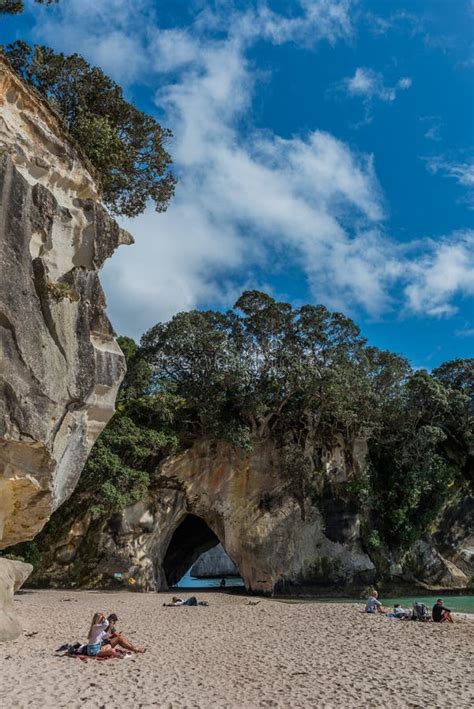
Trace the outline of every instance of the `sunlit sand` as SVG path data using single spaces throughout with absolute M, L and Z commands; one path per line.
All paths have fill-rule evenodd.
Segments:
M 327 603 L 286 603 L 218 592 L 201 592 L 199 597 L 209 602 L 209 607 L 163 607 L 173 594 L 137 594 L 124 592 L 25 591 L 16 597 L 17 610 L 26 634 L 1 649 L 0 706 L 5 707 L 152 707 L 286 707 L 468 707 L 474 704 L 473 662 L 474 658 L 474 616 L 458 616 L 454 626 L 394 621 L 361 613 L 362 605 Z M 117 612 L 120 630 L 135 643 L 147 645 L 147 653 L 122 660 L 96 661 L 56 656 L 54 651 L 65 641 L 84 640 L 93 611 Z

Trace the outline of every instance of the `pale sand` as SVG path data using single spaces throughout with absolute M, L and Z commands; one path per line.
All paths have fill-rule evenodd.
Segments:
M 346 604 L 288 603 L 262 599 L 258 605 L 248 605 L 248 598 L 215 592 L 200 593 L 210 607 L 164 608 L 161 603 L 170 599 L 172 594 L 151 594 L 51 591 L 29 591 L 16 596 L 16 606 L 24 629 L 38 634 L 0 645 L 0 704 L 1 708 L 113 707 L 230 707 L 474 707 L 474 617 L 461 617 L 455 626 L 393 621 L 360 613 L 361 606 Z M 123 634 L 149 647 L 145 655 L 103 662 L 55 656 L 54 651 L 62 642 L 82 639 L 94 610 L 118 613 Z

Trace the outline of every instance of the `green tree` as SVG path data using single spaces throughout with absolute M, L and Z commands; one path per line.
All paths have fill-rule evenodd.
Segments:
M 21 14 L 24 10 L 24 0 L 0 0 L 0 14 Z M 37 4 L 48 5 L 57 4 L 60 0 L 34 0 Z
M 160 391 L 170 386 L 186 401 L 187 425 L 198 435 L 210 435 L 234 441 L 268 437 L 309 450 L 322 440 L 331 441 L 338 432 L 350 438 L 368 434 L 377 424 L 377 414 L 382 401 L 407 373 L 409 366 L 402 358 L 368 347 L 355 324 L 340 313 L 331 313 L 322 306 L 293 309 L 288 303 L 279 303 L 263 293 L 250 291 L 243 294 L 232 311 L 221 313 L 195 311 L 178 314 L 168 323 L 156 325 L 142 337 L 141 350 L 152 367 L 152 382 Z
M 172 135 L 170 130 L 162 127 L 154 118 L 140 111 L 124 99 L 122 89 L 97 67 L 91 67 L 78 53 L 68 56 L 43 46 L 31 47 L 23 41 L 17 41 L 3 49 L 15 71 L 46 98 L 62 117 L 65 127 L 83 150 L 97 170 L 101 181 L 104 201 L 114 214 L 132 217 L 142 213 L 149 199 L 153 201 L 157 211 L 165 211 L 174 192 L 176 180 L 170 171 L 171 158 L 165 147 Z
M 473 400 L 474 398 L 474 358 L 452 360 L 444 363 L 437 368 L 433 370 L 433 376 L 452 388 L 461 390 L 463 392 Z
M 450 390 L 450 401 L 449 416 L 445 417 L 444 425 L 447 436 L 444 447 L 445 453 L 452 461 L 463 470 L 463 478 L 467 480 L 474 490 L 474 358 L 449 360 L 433 371 L 433 377 L 444 384 Z
M 372 523 L 391 547 L 403 549 L 422 535 L 454 492 L 469 485 L 468 473 L 469 445 L 468 439 L 469 425 L 465 419 L 469 398 L 425 371 L 416 371 L 403 385 L 397 399 L 381 411 L 381 425 L 377 436 L 372 437 L 369 443 L 371 462 L 370 481 L 372 493 Z

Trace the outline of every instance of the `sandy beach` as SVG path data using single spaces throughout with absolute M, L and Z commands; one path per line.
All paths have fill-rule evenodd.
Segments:
M 20 592 L 15 601 L 25 634 L 16 641 L 1 646 L 0 706 L 5 707 L 55 708 L 60 707 L 170 707 L 223 707 L 469 707 L 474 705 L 474 617 L 459 616 L 455 625 L 422 624 L 389 620 L 360 613 L 362 606 L 331 603 L 290 603 L 263 599 L 255 606 L 256 599 L 216 592 L 203 593 L 200 597 L 210 603 L 208 607 L 163 608 L 172 594 L 149 594 L 55 591 Z M 56 656 L 54 650 L 65 641 L 83 640 L 93 611 L 117 612 L 124 635 L 147 646 L 147 654 L 103 662 Z

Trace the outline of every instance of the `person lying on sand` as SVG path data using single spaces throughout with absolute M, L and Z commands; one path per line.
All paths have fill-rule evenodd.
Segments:
M 391 618 L 406 620 L 411 619 L 411 610 L 406 610 L 399 604 L 394 604 L 393 610 L 389 612 L 385 613 L 386 617 Z
M 174 596 L 172 599 L 171 603 L 164 603 L 163 606 L 171 607 L 180 606 L 195 606 L 199 605 L 204 606 L 208 606 L 208 602 L 204 601 L 198 601 L 195 596 L 188 599 L 184 600 Z
M 104 638 L 102 641 L 102 645 L 106 644 L 110 644 L 112 648 L 116 648 L 118 646 L 134 653 L 144 653 L 146 650 L 142 647 L 137 647 L 125 638 L 116 628 L 116 624 L 118 621 L 118 617 L 114 612 L 107 617 L 108 627 L 105 633 Z
M 454 623 L 454 620 L 451 614 L 451 610 L 445 607 L 442 599 L 438 599 L 432 610 L 432 618 L 434 622 L 442 623 L 448 621 L 446 622 Z
M 86 654 L 90 656 L 105 657 L 115 657 L 117 653 L 108 640 L 104 644 L 103 642 L 106 638 L 106 632 L 110 624 L 103 613 L 95 613 L 93 617 L 88 636 L 88 640 L 86 648 Z
M 371 593 L 366 603 L 365 612 L 372 614 L 379 613 L 383 614 L 385 612 L 383 607 L 378 598 L 378 592 L 374 590 Z

